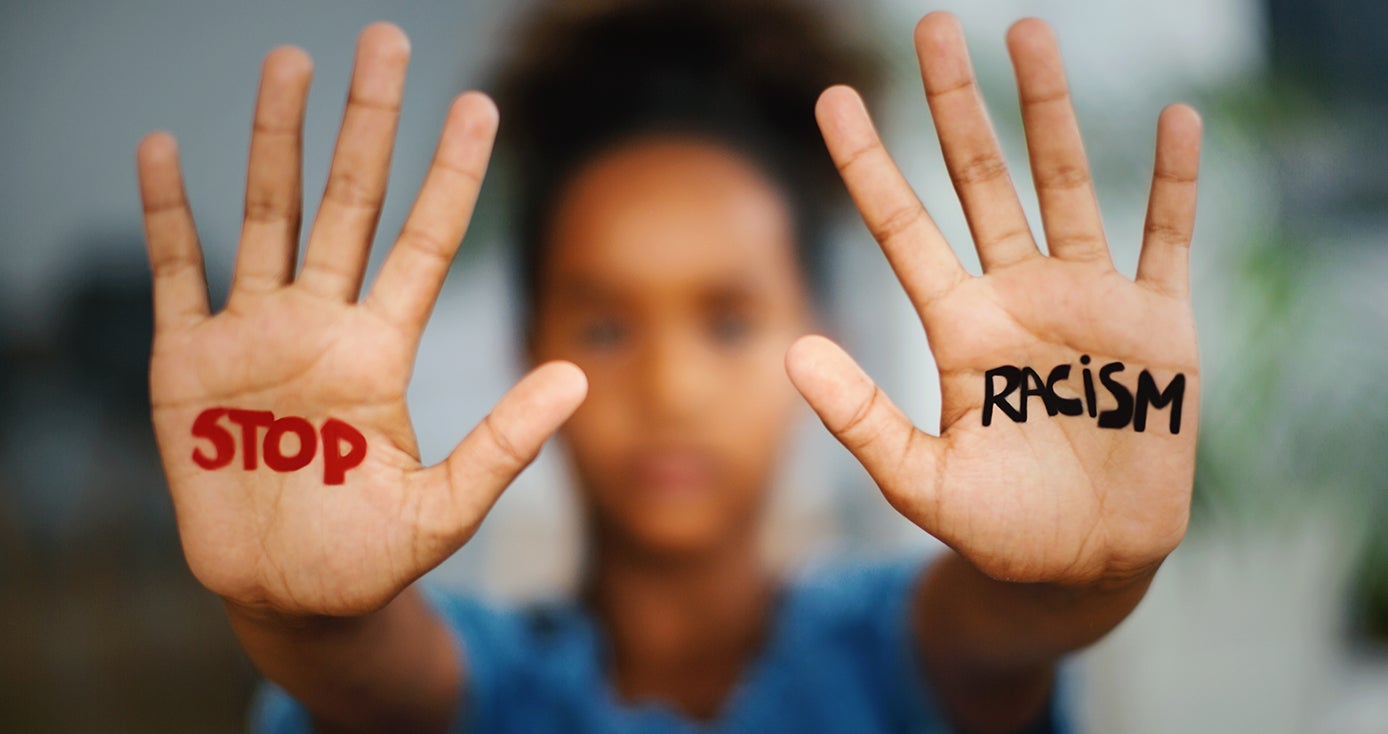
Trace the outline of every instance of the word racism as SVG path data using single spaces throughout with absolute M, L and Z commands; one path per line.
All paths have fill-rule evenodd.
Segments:
M 232 432 L 218 422 L 224 417 L 241 427 L 242 465 L 245 470 L 255 470 L 258 464 L 257 440 L 260 429 L 265 429 L 260 453 L 267 467 L 278 472 L 298 471 L 313 461 L 319 446 L 319 437 L 312 424 L 304 418 L 293 416 L 275 418 L 272 412 L 216 407 L 204 410 L 194 421 L 191 432 L 194 437 L 207 440 L 215 453 L 210 457 L 199 447 L 194 449 L 192 459 L 202 468 L 212 470 L 230 466 L 236 452 L 236 442 Z M 322 424 L 321 435 L 324 458 L 324 484 L 339 485 L 344 484 L 346 472 L 362 463 L 366 454 L 366 439 L 357 429 L 340 420 L 330 418 Z M 298 445 L 293 454 L 286 454 L 281 443 L 286 434 L 295 434 Z
M 1087 366 L 1082 371 L 1084 399 L 1062 397 L 1055 392 L 1056 383 L 1070 378 L 1071 365 L 1065 364 L 1053 368 L 1045 380 L 1031 367 L 1001 366 L 986 371 L 982 426 L 990 426 L 995 407 L 1015 422 L 1026 422 L 1028 402 L 1032 396 L 1041 397 L 1048 415 L 1078 416 L 1085 412 L 1092 418 L 1096 417 L 1100 428 L 1123 428 L 1131 424 L 1137 433 L 1145 430 L 1149 408 L 1160 409 L 1170 406 L 1169 429 L 1172 434 L 1179 434 L 1186 378 L 1179 372 L 1163 390 L 1159 390 L 1153 376 L 1145 368 L 1138 376 L 1136 396 L 1125 386 L 1114 379 L 1113 375 L 1126 369 L 1122 362 L 1112 362 L 1098 369 L 1098 381 L 1115 399 L 1117 407 L 1099 412 L 1094 376 Z M 1016 391 L 1020 396 L 1015 407 L 1006 398 Z M 1079 358 L 1082 365 L 1090 364 L 1089 355 Z M 1004 379 L 999 392 L 995 380 L 998 376 Z

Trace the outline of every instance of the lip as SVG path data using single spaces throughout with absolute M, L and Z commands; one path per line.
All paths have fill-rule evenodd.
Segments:
M 717 473 L 717 463 L 710 451 L 695 448 L 681 447 L 677 448 L 662 448 L 638 451 L 628 463 L 629 476 L 635 488 L 643 494 L 668 499 L 688 498 L 706 493 L 714 487 Z

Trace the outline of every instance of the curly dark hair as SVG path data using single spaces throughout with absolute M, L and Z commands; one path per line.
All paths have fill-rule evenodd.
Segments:
M 583 163 L 605 148 L 654 132 L 675 132 L 715 140 L 749 158 L 781 188 L 793 208 L 801 269 L 816 296 L 825 293 L 824 241 L 826 224 L 848 200 L 826 149 L 812 111 L 819 94 L 830 85 L 845 82 L 870 98 L 879 86 L 881 64 L 876 57 L 849 42 L 826 7 L 782 0 L 613 0 L 581 3 L 550 0 L 526 18 L 493 87 L 502 116 L 499 151 L 516 197 L 517 273 L 524 327 L 529 331 L 552 210 L 565 182 Z

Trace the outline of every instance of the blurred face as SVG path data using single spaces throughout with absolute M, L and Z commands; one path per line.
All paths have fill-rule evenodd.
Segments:
M 626 144 L 596 157 L 577 172 L 560 197 L 546 245 L 530 354 L 537 362 L 559 358 L 575 361 L 589 377 L 589 396 L 560 432 L 594 531 L 652 553 L 681 555 L 706 551 L 755 531 L 759 512 L 801 402 L 784 371 L 784 355 L 791 342 L 810 328 L 808 293 L 797 265 L 790 212 L 776 189 L 749 163 L 712 143 L 652 139 Z

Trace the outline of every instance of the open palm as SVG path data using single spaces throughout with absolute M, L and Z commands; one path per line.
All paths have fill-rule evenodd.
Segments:
M 920 315 L 941 376 L 942 432 L 936 437 L 918 430 L 841 349 L 819 336 L 804 337 L 786 355 L 789 375 L 829 429 L 859 458 L 895 508 L 997 579 L 1084 584 L 1126 579 L 1155 568 L 1185 535 L 1193 477 L 1199 380 L 1195 330 L 1188 294 L 1188 248 L 1193 226 L 1200 120 L 1192 108 L 1172 104 L 1159 117 L 1155 172 L 1137 277 L 1132 280 L 1116 272 L 1110 257 L 1054 34 L 1039 19 L 1020 20 L 1007 32 L 1049 254 L 1041 254 L 1033 238 L 981 101 L 957 19 L 946 13 L 931 13 L 917 26 L 916 41 L 926 91 L 946 161 L 983 265 L 982 276 L 968 275 L 889 157 L 855 92 L 842 86 L 825 91 L 816 110 L 827 144 L 855 201 Z M 1176 431 L 1168 424 L 1176 403 L 1150 402 L 1145 431 L 1128 421 L 1134 408 L 1099 387 L 1087 401 L 1080 374 L 1088 368 L 1097 386 L 1102 365 L 1123 363 L 1111 378 L 1135 392 L 1144 369 L 1158 389 L 1185 380 Z M 1010 394 L 1010 406 L 1028 408 L 1024 422 L 987 399 L 989 380 L 1000 394 L 1005 380 L 988 372 L 1002 366 L 1032 367 L 1043 381 L 1058 365 L 1071 365 L 1054 383 L 1054 396 Z M 1111 409 L 1122 426 L 1101 426 L 1098 416 Z M 1048 406 L 1064 399 L 1069 412 Z
M 462 94 L 451 107 L 430 171 L 406 223 L 369 294 L 358 301 L 369 248 L 383 200 L 409 53 L 407 38 L 392 24 L 375 24 L 362 32 L 343 124 L 320 210 L 310 233 L 302 270 L 294 277 L 301 211 L 301 134 L 312 63 L 298 48 L 279 48 L 266 57 L 255 116 L 246 193 L 246 215 L 231 294 L 223 312 L 209 314 L 200 249 L 183 189 L 176 145 L 166 133 L 153 133 L 140 144 L 138 161 L 149 251 L 155 279 L 156 332 L 150 369 L 153 419 L 189 566 L 202 583 L 235 604 L 297 614 L 360 614 L 380 607 L 466 541 L 499 494 L 582 399 L 586 383 L 575 365 L 559 362 L 542 365 L 520 382 L 441 464 L 423 468 L 404 398 L 420 336 L 471 214 L 496 130 L 497 112 L 485 95 Z M 235 461 L 210 470 L 194 458 L 215 448 L 192 428 L 204 411 L 218 407 L 302 418 L 316 429 L 333 419 L 353 428 L 366 442 L 360 462 L 332 481 L 325 466 L 326 436 L 317 447 L 280 435 L 269 445 L 266 426 L 257 427 L 249 445 L 239 425 L 220 424 L 235 441 Z M 268 453 L 298 454 L 316 448 L 312 461 L 295 471 L 277 471 L 266 465 Z M 256 452 L 254 469 L 244 463 Z

